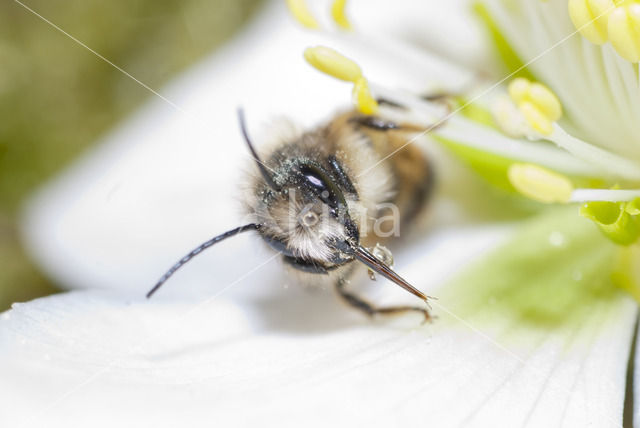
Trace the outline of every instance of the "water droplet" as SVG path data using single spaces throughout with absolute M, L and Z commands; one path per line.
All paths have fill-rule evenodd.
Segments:
M 583 279 L 583 275 L 582 271 L 575 269 L 572 273 L 572 279 L 575 281 L 580 281 Z
M 549 242 L 552 246 L 557 247 L 561 247 L 565 245 L 566 243 L 566 239 L 565 235 L 561 232 L 557 231 L 554 231 L 550 233 L 549 238 Z

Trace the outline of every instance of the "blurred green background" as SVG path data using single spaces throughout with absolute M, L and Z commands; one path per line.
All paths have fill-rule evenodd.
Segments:
M 55 292 L 56 287 L 40 274 L 21 247 L 17 231 L 21 206 L 31 191 L 68 164 L 103 133 L 153 95 L 138 84 L 14 1 L 0 2 L 0 312 L 16 301 L 23 301 Z M 63 2 L 47 0 L 20 0 L 27 6 L 154 89 L 158 89 L 177 73 L 210 52 L 242 27 L 259 6 L 260 0 L 70 0 Z

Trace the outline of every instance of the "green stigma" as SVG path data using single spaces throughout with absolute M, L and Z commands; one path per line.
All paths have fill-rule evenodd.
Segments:
M 608 202 L 602 201 L 590 202 L 583 204 L 580 208 L 580 215 L 591 220 L 596 223 L 602 232 L 612 241 L 620 245 L 630 245 L 636 242 L 640 235 L 640 212 L 638 199 L 630 202 Z

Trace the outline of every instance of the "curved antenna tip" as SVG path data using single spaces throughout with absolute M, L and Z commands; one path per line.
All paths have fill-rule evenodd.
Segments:
M 236 228 L 216 236 L 197 247 L 186 255 L 171 267 L 157 282 L 150 291 L 146 294 L 146 298 L 150 298 L 173 274 L 192 259 L 210 247 L 226 239 L 247 231 L 254 230 L 259 230 L 261 226 L 259 224 L 251 223 Z
M 268 186 L 277 191 L 281 190 L 276 184 L 270 172 L 270 168 L 265 165 L 261 160 L 258 155 L 254 147 L 248 132 L 244 113 L 244 109 L 242 107 L 238 107 L 237 110 L 238 119 L 240 126 L 241 132 L 245 141 L 254 160 L 260 172 Z

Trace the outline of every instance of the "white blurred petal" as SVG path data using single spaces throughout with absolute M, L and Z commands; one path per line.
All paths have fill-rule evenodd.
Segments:
M 436 304 L 437 322 L 420 328 L 417 318 L 408 317 L 400 324 L 357 322 L 353 312 L 340 306 L 327 294 L 308 295 L 300 290 L 291 289 L 273 293 L 277 302 L 258 299 L 242 308 L 223 298 L 199 302 L 150 303 L 137 299 L 127 301 L 122 296 L 78 291 L 28 302 L 0 316 L 0 375 L 1 425 L 54 426 L 213 426 L 330 426 L 414 426 L 418 420 L 437 427 L 462 426 L 617 426 L 621 424 L 626 365 L 636 313 L 636 305 L 625 298 L 594 305 L 591 315 L 573 328 L 543 329 L 526 328 L 510 317 L 488 329 L 472 330 L 465 322 L 475 326 L 493 309 L 484 307 L 461 322 Z M 423 272 L 424 258 L 414 266 Z

